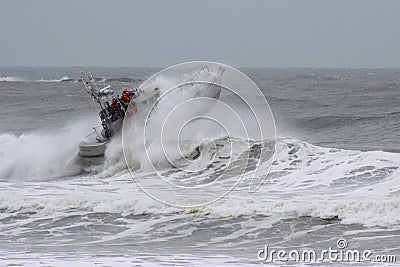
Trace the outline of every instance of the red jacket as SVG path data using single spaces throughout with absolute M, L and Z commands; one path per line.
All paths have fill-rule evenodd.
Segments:
M 118 109 L 118 104 L 116 103 L 112 103 L 110 107 L 112 107 L 110 108 L 114 110 Z
M 121 100 L 125 102 L 126 103 L 127 103 L 131 100 L 130 99 L 129 95 L 122 95 Z

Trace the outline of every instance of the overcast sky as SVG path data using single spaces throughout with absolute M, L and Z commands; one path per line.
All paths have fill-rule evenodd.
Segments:
M 0 0 L 0 65 L 51 66 L 165 66 L 191 60 L 212 60 L 236 66 L 283 67 L 400 67 L 400 0 L 317 0 L 313 1 L 299 0 L 246 0 L 223 0 L 176 1 L 170 0 L 115 1 L 95 0 L 91 1 L 79 0 Z

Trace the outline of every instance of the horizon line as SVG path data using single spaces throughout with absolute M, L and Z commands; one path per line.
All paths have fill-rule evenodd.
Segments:
M 400 66 L 350 66 L 352 67 L 346 66 L 335 67 L 331 66 L 235 66 L 229 65 L 235 68 L 247 68 L 270 69 L 400 69 Z M 0 65 L 0 68 L 11 68 L 15 67 L 16 68 L 20 67 L 20 68 L 24 67 L 29 68 L 166 68 L 174 65 L 164 66 L 139 66 L 119 65 L 121 66 L 113 65 Z M 226 63 L 221 63 L 224 64 Z

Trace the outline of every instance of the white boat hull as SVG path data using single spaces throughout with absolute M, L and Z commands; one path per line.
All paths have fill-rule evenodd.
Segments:
M 96 143 L 87 143 L 83 141 L 79 145 L 79 156 L 85 158 L 101 157 L 104 156 L 107 140 L 106 142 Z

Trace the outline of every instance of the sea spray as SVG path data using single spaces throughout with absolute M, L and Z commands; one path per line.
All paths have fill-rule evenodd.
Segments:
M 67 126 L 62 129 L 36 132 L 18 135 L 6 133 L 0 135 L 0 179 L 4 181 L 10 180 L 16 181 L 50 180 L 66 176 L 77 175 L 82 170 L 78 158 L 78 144 L 90 129 L 91 119 L 86 121 L 78 121 Z

